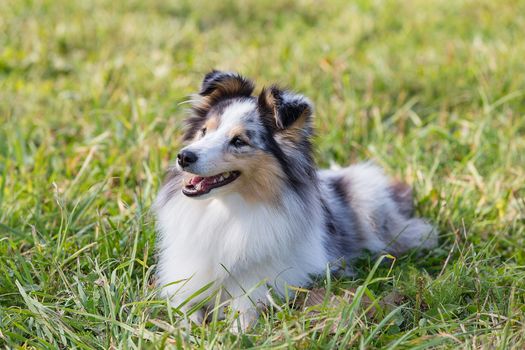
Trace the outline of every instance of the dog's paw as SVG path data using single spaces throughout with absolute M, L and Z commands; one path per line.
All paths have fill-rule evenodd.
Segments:
M 201 310 L 196 310 L 190 314 L 188 313 L 190 308 L 189 306 L 186 306 L 181 308 L 184 314 L 183 320 L 182 318 L 181 322 L 181 326 L 189 331 L 192 327 L 192 325 L 196 325 L 199 326 L 203 325 L 203 324 L 205 320 L 205 315 L 204 310 L 200 309 Z
M 258 314 L 256 310 L 249 310 L 244 312 L 239 313 L 233 322 L 230 327 L 230 332 L 234 334 L 240 334 L 244 333 L 251 328 L 256 324 L 258 318 Z

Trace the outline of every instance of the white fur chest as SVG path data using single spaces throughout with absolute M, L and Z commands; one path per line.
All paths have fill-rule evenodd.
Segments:
M 185 280 L 185 282 L 173 284 L 164 288 L 162 294 L 172 297 L 176 294 L 175 299 L 180 301 L 210 282 L 226 287 L 232 295 L 241 290 L 247 290 L 264 280 L 269 284 L 274 285 L 281 293 L 284 284 L 301 285 L 308 283 L 311 274 L 322 273 L 327 263 L 327 259 L 323 243 L 321 218 L 305 215 L 305 208 L 301 208 L 299 202 L 290 200 L 279 207 L 247 203 L 236 193 L 218 199 L 196 200 L 178 194 L 161 206 L 157 206 L 159 263 L 157 272 L 160 286 L 178 281 Z

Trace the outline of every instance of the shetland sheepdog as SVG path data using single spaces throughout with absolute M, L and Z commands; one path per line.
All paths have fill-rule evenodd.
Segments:
M 309 285 L 313 276 L 325 273 L 328 268 L 350 275 L 352 259 L 364 252 L 400 254 L 413 249 L 429 249 L 437 244 L 436 231 L 428 222 L 413 217 L 412 190 L 408 185 L 390 180 L 379 167 L 370 163 L 363 163 L 336 170 L 317 170 L 312 156 L 312 104 L 306 97 L 274 85 L 253 96 L 254 82 L 238 74 L 213 70 L 204 77 L 199 93 L 192 96 L 190 113 L 183 138 L 184 146 L 177 155 L 176 164 L 171 168 L 155 202 L 154 209 L 157 218 L 158 256 L 157 281 L 163 297 L 169 298 L 171 304 L 185 312 L 204 306 L 189 317 L 200 324 L 206 317 L 206 299 L 216 301 L 210 296 L 220 290 L 222 299 L 238 316 L 236 323 L 242 331 L 256 321 L 260 307 L 268 304 L 269 290 L 282 295 L 291 286 L 304 287 Z

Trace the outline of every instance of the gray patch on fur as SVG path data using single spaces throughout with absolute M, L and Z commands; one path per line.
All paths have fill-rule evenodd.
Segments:
M 361 230 L 357 216 L 348 199 L 349 195 L 347 188 L 349 187 L 342 177 L 335 176 L 321 181 L 321 194 L 326 230 L 326 237 L 325 246 L 332 260 L 337 262 L 339 259 L 350 260 L 362 253 L 364 240 L 362 229 Z
M 414 213 L 413 200 L 413 192 L 411 187 L 407 184 L 402 182 L 396 181 L 390 187 L 390 191 L 392 199 L 397 203 L 399 211 L 403 215 L 407 217 L 411 217 Z

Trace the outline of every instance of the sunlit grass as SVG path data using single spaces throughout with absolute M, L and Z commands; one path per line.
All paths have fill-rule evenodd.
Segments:
M 523 348 L 525 344 L 525 58 L 525 4 L 521 1 L 307 1 L 268 0 L 248 2 L 224 1 L 7 1 L 0 2 L 0 347 L 45 348 L 238 348 L 261 347 L 296 348 Z M 276 81 L 308 95 L 316 105 L 316 158 L 321 167 L 372 159 L 415 187 L 417 211 L 440 227 L 440 248 L 421 256 L 406 256 L 377 265 L 373 259 L 358 261 L 356 279 L 319 279 L 324 302 L 309 306 L 298 300 L 276 300 L 254 329 L 239 337 L 228 332 L 233 316 L 186 332 L 181 314 L 156 297 L 152 285 L 155 260 L 153 220 L 149 209 L 165 170 L 179 147 L 187 95 L 196 90 L 204 73 L 213 68 L 235 70 L 255 79 L 260 87 Z

